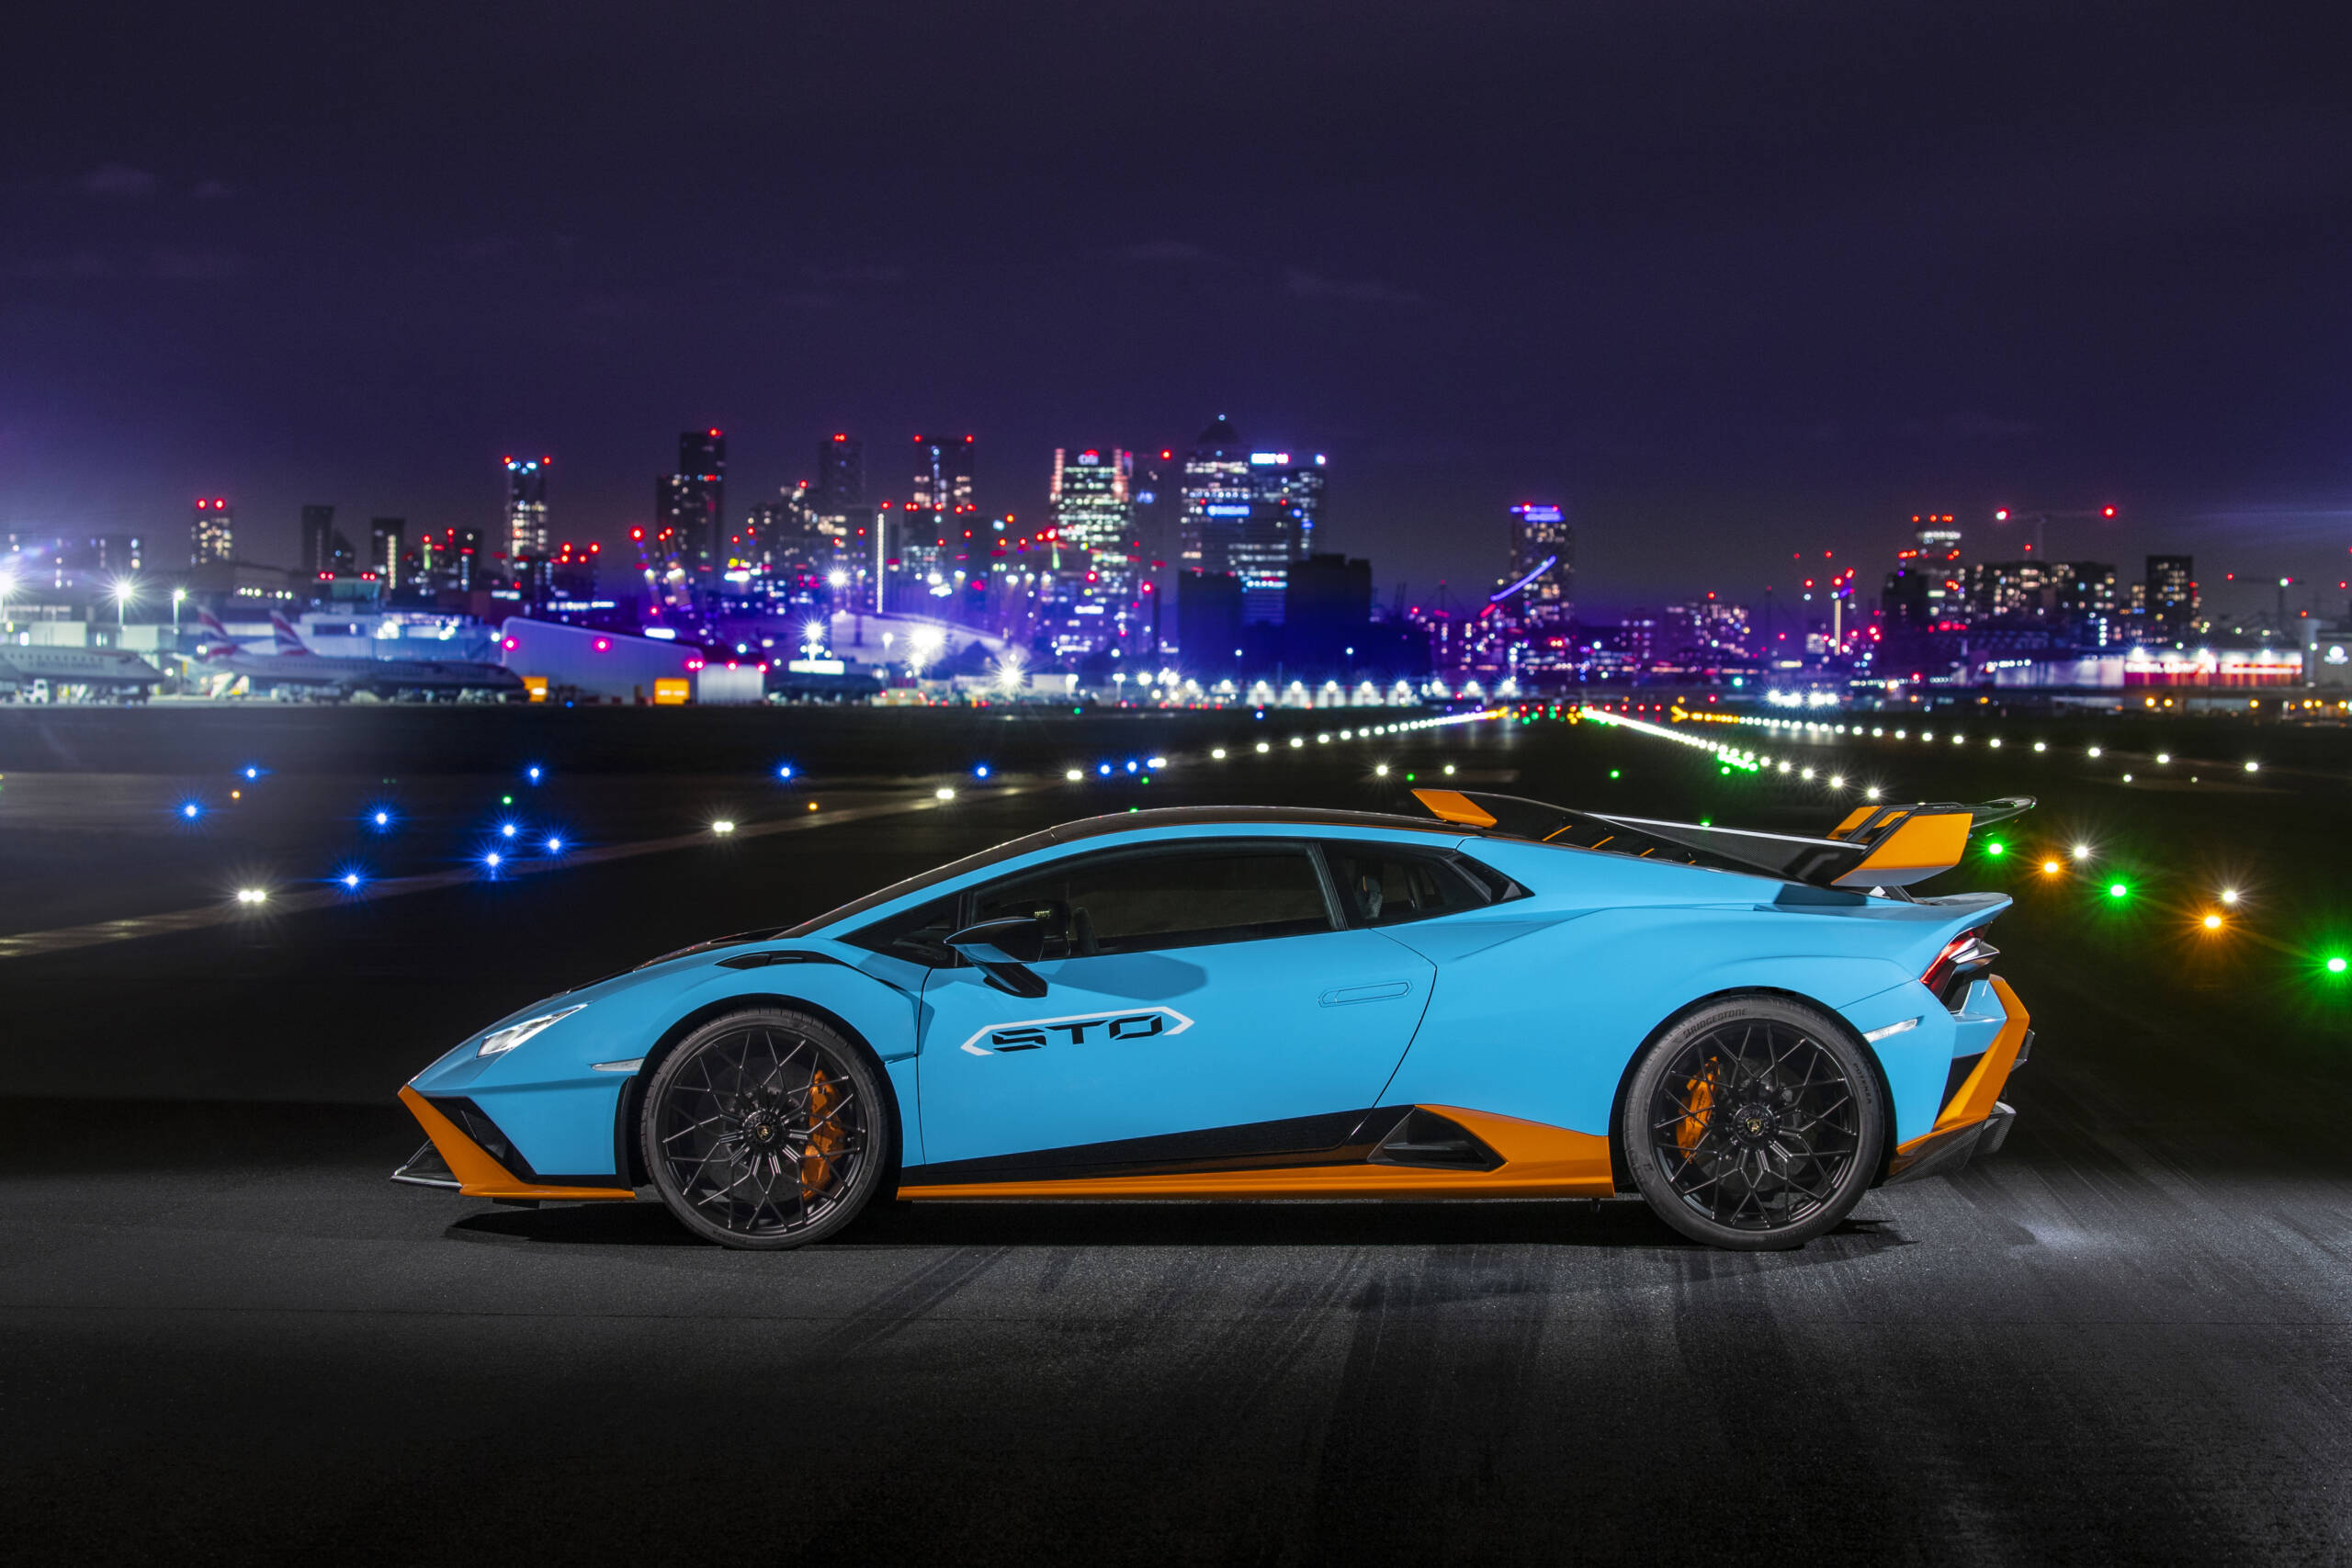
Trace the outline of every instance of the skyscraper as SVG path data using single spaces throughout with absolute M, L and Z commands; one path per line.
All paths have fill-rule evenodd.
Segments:
M 1517 589 L 1515 602 L 1531 623 L 1560 623 L 1572 616 L 1574 586 L 1574 535 L 1560 505 L 1522 502 L 1510 507 L 1510 553 L 1504 590 Z
M 1179 562 L 1183 569 L 1235 575 L 1241 580 L 1248 624 L 1282 624 L 1290 563 L 1308 551 L 1322 516 L 1327 458 L 1322 455 L 1246 449 L 1230 422 L 1221 414 L 1203 434 L 1182 465 Z
M 2199 602 L 2193 573 L 2193 558 L 2186 555 L 2163 555 L 2146 557 L 2144 601 L 2149 629 L 2157 639 L 2183 640 L 2193 631 Z
M 301 570 L 312 578 L 350 570 L 355 564 L 352 551 L 348 542 L 334 525 L 334 505 L 315 503 L 302 506 L 300 523 Z
M 233 519 L 229 504 L 223 498 L 199 499 L 196 501 L 189 532 L 191 566 L 228 562 L 233 557 Z
M 896 516 L 899 533 L 895 552 L 901 588 L 900 608 L 924 597 L 946 597 L 954 593 L 951 577 L 956 558 L 966 555 L 963 535 L 978 519 L 975 482 L 975 445 L 973 437 L 936 439 L 916 435 L 910 498 Z
M 693 573 L 707 573 L 720 562 L 723 555 L 725 444 L 722 431 L 712 428 L 681 433 L 677 470 L 657 480 L 656 516 L 658 539 L 662 540 L 669 561 Z
M 1133 528 L 1133 456 L 1128 451 L 1089 449 L 1074 453 L 1057 447 L 1049 485 L 1049 500 L 1053 526 L 1059 543 L 1083 551 L 1093 580 L 1080 598 L 1125 603 L 1136 592 L 1138 562 Z
M 508 482 L 504 525 L 501 541 L 504 554 L 514 562 L 548 554 L 550 536 L 546 495 L 546 479 L 552 457 L 544 457 L 537 460 L 519 460 L 510 456 L 504 461 Z
M 1218 575 L 1230 571 L 1227 549 L 1247 521 L 1254 493 L 1248 452 L 1242 449 L 1234 425 L 1221 414 L 1202 434 L 1182 465 L 1178 562 L 1182 569 Z
M 865 504 L 862 442 L 845 434 L 837 434 L 820 444 L 813 501 L 818 512 L 836 516 Z
M 368 568 L 376 572 L 382 588 L 388 592 L 400 586 L 402 557 L 405 541 L 405 520 L 398 517 L 376 517 L 371 520 Z

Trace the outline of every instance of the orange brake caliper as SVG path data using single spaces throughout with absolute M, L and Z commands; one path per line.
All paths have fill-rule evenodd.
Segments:
M 1676 1145 L 1687 1155 L 1693 1151 L 1705 1134 L 1709 1122 L 1713 1093 L 1716 1062 L 1711 1057 L 1702 1075 L 1691 1077 L 1686 1080 L 1686 1101 L 1688 1112 L 1676 1126 Z
M 841 1097 L 830 1077 L 820 1067 L 812 1073 L 808 1101 L 811 1132 L 801 1160 L 801 1182 L 804 1199 L 813 1198 L 831 1177 L 833 1157 L 846 1139 L 831 1114 Z

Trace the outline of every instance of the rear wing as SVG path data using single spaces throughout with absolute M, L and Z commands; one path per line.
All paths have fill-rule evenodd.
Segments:
M 1510 795 L 1419 788 L 1412 794 L 1440 819 L 1524 839 L 1720 866 L 1819 886 L 1849 889 L 1907 886 L 1958 864 L 1972 829 L 2015 818 L 2036 805 L 2031 797 L 2012 797 L 1974 805 L 1917 803 L 1858 807 L 1822 839 L 1589 812 Z

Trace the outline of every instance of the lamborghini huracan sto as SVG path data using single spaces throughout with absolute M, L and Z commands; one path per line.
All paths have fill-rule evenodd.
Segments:
M 1820 838 L 1591 813 L 1510 796 L 1422 789 L 1426 818 L 1261 807 L 1147 811 L 1080 820 L 995 847 L 794 925 L 711 940 L 522 1010 L 444 1055 L 400 1092 L 429 1140 L 394 1179 L 498 1201 L 633 1201 L 650 1190 L 690 1232 L 728 1247 L 788 1248 L 833 1235 L 875 1200 L 1638 1197 L 1684 1235 L 1729 1248 L 1796 1247 L 1839 1223 L 1871 1186 L 1948 1171 L 2001 1146 L 2014 1114 L 2000 1099 L 2032 1037 L 1984 934 L 2007 897 L 1911 891 L 1963 858 L 1970 833 L 2033 804 L 1866 806 Z

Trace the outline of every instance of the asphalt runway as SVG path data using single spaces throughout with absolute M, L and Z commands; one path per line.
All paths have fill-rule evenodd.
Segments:
M 29 1561 L 1539 1562 L 2352 1562 L 2352 1030 L 2312 958 L 2343 931 L 2342 784 L 2324 761 L 2251 780 L 2218 771 L 2122 786 L 2123 760 L 1987 752 L 1818 740 L 1762 749 L 1917 798 L 2041 794 L 2007 863 L 1975 863 L 1936 886 L 2008 886 L 2020 901 L 1992 932 L 2040 1035 L 2007 1148 L 1960 1175 L 1874 1192 L 1842 1229 L 1796 1254 L 1728 1255 L 1687 1245 L 1634 1203 L 944 1204 L 877 1213 L 830 1245 L 774 1256 L 696 1246 L 654 1204 L 503 1209 L 387 1183 L 418 1136 L 390 1092 L 447 1044 L 514 1005 L 714 932 L 804 916 L 891 878 L 1057 819 L 1133 805 L 1238 800 L 1381 805 L 1408 770 L 1552 798 L 1817 830 L 1839 812 L 1797 774 L 1725 775 L 1685 747 L 1593 727 L 1485 725 L 1325 745 L 1207 761 L 1210 726 L 1119 733 L 1171 755 L 1156 780 L 1065 781 L 1046 761 L 1109 744 L 1052 733 L 989 785 L 912 715 L 900 729 L 845 730 L 805 789 L 895 809 L 842 821 L 0 961 L 0 1536 Z M 0 807 L 0 932 L 46 930 L 41 886 L 75 884 L 55 923 L 187 908 L 254 863 L 292 879 L 339 853 L 372 770 L 326 746 L 199 840 L 132 830 L 199 770 L 140 761 L 119 737 L 87 800 L 11 769 Z M 752 784 L 689 756 L 608 775 L 562 806 L 596 844 L 687 836 L 706 795 Z M 512 777 L 502 761 L 435 777 L 392 874 L 458 864 Z M 2200 942 L 2189 920 L 2220 876 L 2244 884 L 2243 929 Z M 2037 880 L 2042 849 L 2096 837 L 2095 864 Z M 754 795 L 745 823 L 778 822 L 802 801 Z

